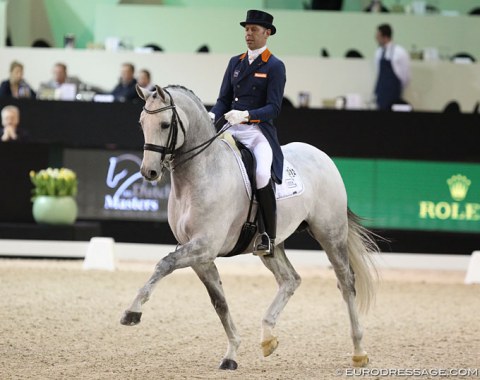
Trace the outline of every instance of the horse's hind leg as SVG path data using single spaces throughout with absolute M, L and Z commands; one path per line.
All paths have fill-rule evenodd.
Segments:
M 221 363 L 219 368 L 233 370 L 237 369 L 236 356 L 237 350 L 241 342 L 231 317 L 225 297 L 219 274 L 216 266 L 213 261 L 209 263 L 195 266 L 193 268 L 207 289 L 209 295 L 212 303 L 220 319 L 228 338 L 228 346 L 227 351 Z
M 262 320 L 262 339 L 261 344 L 264 357 L 271 355 L 278 346 L 278 341 L 273 332 L 275 325 L 280 314 L 295 291 L 301 283 L 301 279 L 289 261 L 285 254 L 284 244 L 282 243 L 275 247 L 275 254 L 260 257 L 264 264 L 274 275 L 279 287 L 276 295 L 273 301 Z
M 367 353 L 363 349 L 361 344 L 363 333 L 358 318 L 357 306 L 355 300 L 356 295 L 355 284 L 355 276 L 350 265 L 349 261 L 347 245 L 346 231 L 341 230 L 336 236 L 330 235 L 326 238 L 319 233 L 311 229 L 311 231 L 315 237 L 319 236 L 321 237 L 317 239 L 325 250 L 335 272 L 338 282 L 338 286 L 347 305 L 351 327 L 351 335 L 354 347 L 353 361 L 353 365 L 358 367 L 365 366 L 369 361 Z

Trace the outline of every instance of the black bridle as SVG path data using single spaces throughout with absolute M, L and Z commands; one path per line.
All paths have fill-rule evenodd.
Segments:
M 199 151 L 184 159 L 174 165 L 172 163 L 175 157 L 177 139 L 178 135 L 178 123 L 186 140 L 186 132 L 182 121 L 178 114 L 172 95 L 163 87 L 163 91 L 169 95 L 170 101 L 170 105 L 153 110 L 149 110 L 143 106 L 144 111 L 149 114 L 156 114 L 171 109 L 172 111 L 172 115 L 170 123 L 170 128 L 166 146 L 162 146 L 154 144 L 145 143 L 143 149 L 156 152 L 161 154 L 161 163 L 163 167 L 172 171 L 201 153 L 211 145 L 215 139 L 232 126 L 228 123 L 222 128 L 211 138 L 197 146 L 181 154 L 187 154 L 199 149 Z M 164 160 L 167 154 L 171 154 L 168 161 Z M 216 125 L 223 117 L 214 124 Z
M 183 123 L 178 114 L 173 98 L 169 92 L 165 89 L 162 90 L 169 95 L 170 99 L 170 105 L 160 108 L 153 110 L 148 110 L 144 105 L 143 109 L 146 113 L 151 114 L 155 114 L 171 109 L 172 111 L 172 117 L 171 117 L 169 133 L 166 146 L 162 146 L 154 144 L 144 143 L 144 150 L 148 150 L 156 152 L 161 154 L 161 162 L 163 163 L 167 154 L 171 155 L 170 162 L 174 157 L 174 153 L 176 149 L 176 146 L 178 134 L 178 125 L 179 123 L 185 139 L 186 132 L 184 128 Z

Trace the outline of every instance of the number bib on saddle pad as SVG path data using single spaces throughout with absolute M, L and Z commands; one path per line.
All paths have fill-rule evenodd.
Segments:
M 275 192 L 277 201 L 280 200 L 296 196 L 302 194 L 304 190 L 304 186 L 298 173 L 292 164 L 285 159 L 283 169 L 283 180 L 281 185 L 276 184 L 276 188 Z M 250 180 L 235 142 L 231 134 L 225 132 L 221 139 L 232 151 L 239 166 L 248 196 L 250 199 L 252 196 L 251 185 Z

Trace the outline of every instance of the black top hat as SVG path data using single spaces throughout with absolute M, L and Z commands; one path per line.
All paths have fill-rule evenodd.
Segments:
M 246 19 L 244 22 L 240 22 L 240 24 L 243 28 L 247 24 L 251 24 L 260 25 L 268 29 L 271 29 L 271 35 L 274 35 L 276 32 L 276 27 L 272 24 L 273 20 L 273 16 L 266 12 L 258 10 L 248 10 L 247 13 Z

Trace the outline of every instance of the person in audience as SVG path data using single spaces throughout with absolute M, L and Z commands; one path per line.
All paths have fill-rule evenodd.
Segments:
M 82 82 L 76 77 L 72 77 L 67 75 L 67 67 L 65 63 L 57 62 L 53 67 L 52 74 L 52 79 L 45 83 L 44 85 L 49 88 L 58 88 L 64 84 L 75 84 L 78 90 Z
M 124 102 L 129 101 L 136 100 L 138 97 L 135 86 L 136 86 L 137 82 L 134 76 L 135 69 L 133 64 L 129 63 L 124 63 L 121 67 L 120 79 L 118 85 L 113 89 L 112 94 L 114 96 L 114 100 L 120 102 Z
M 13 61 L 10 66 L 10 72 L 9 79 L 3 81 L 0 85 L 0 97 L 15 98 L 35 98 L 36 94 L 24 79 L 23 77 L 24 69 L 23 64 L 17 61 Z
M 19 129 L 18 127 L 20 119 L 20 113 L 18 107 L 11 105 L 7 105 L 2 109 L 1 114 L 2 128 L 0 132 L 2 142 L 19 142 L 27 140 L 27 135 L 24 131 Z
M 137 78 L 137 82 L 139 86 L 150 91 L 154 91 L 155 89 L 154 85 L 151 82 L 151 75 L 149 71 L 145 69 L 141 69 L 143 70 L 140 70 Z
M 52 71 L 52 79 L 41 84 L 38 97 L 41 99 L 73 100 L 74 100 L 77 93 L 79 92 L 82 85 L 81 81 L 76 77 L 68 76 L 66 64 L 59 62 L 54 64 Z
M 376 97 L 377 108 L 381 110 L 390 110 L 392 105 L 396 102 L 401 100 L 403 91 L 405 87 L 410 81 L 411 73 L 410 57 L 407 51 L 401 46 L 393 42 L 393 30 L 389 24 L 382 24 L 377 27 L 376 34 L 376 39 L 379 46 L 376 51 L 375 56 L 375 61 L 377 73 L 377 78 L 374 92 Z

